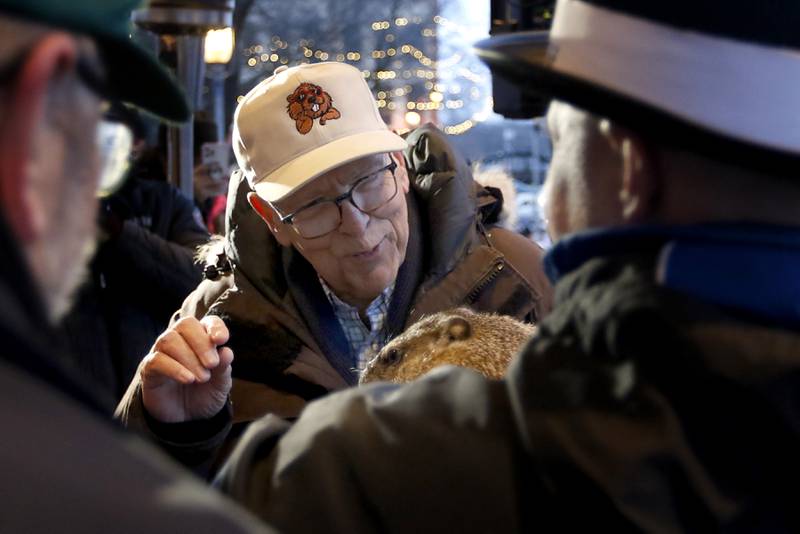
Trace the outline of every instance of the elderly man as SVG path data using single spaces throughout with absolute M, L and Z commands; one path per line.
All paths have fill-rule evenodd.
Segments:
M 548 50 L 537 47 L 538 35 L 495 39 L 482 47 L 491 64 L 528 87 L 537 86 L 558 97 L 548 116 L 555 147 L 548 183 L 551 229 L 558 243 L 546 261 L 556 285 L 556 304 L 503 382 L 490 382 L 468 371 L 450 369 L 404 387 L 381 385 L 343 392 L 309 406 L 294 426 L 270 417 L 251 425 L 223 474 L 222 486 L 270 522 L 291 532 L 505 532 L 602 530 L 612 532 L 797 532 L 800 525 L 796 494 L 799 477 L 800 302 L 800 186 L 795 169 L 800 157 L 800 116 L 793 112 L 800 83 L 800 42 L 796 28 L 800 7 L 794 0 L 779 0 L 755 11 L 742 1 L 631 2 L 624 0 L 559 0 Z
M 0 420 L 3 430 L 0 446 L 2 512 L 0 516 L 0 532 L 258 532 L 255 520 L 181 474 L 154 450 L 124 435 L 107 420 L 111 409 L 95 394 L 96 387 L 81 380 L 60 348 L 52 326 L 69 307 L 70 295 L 79 282 L 95 237 L 98 185 L 111 186 L 122 178 L 113 166 L 101 167 L 99 139 L 106 140 L 107 125 L 99 127 L 104 99 L 123 99 L 174 121 L 188 118 L 189 113 L 179 89 L 149 55 L 135 46 L 129 37 L 130 13 L 136 2 L 125 0 L 88 1 L 4 0 L 0 2 L 0 109 L 0 246 L 3 260 L 0 269 L 0 329 L 4 343 L 0 353 Z
M 134 383 L 121 407 L 122 418 L 159 435 L 158 423 L 174 423 L 215 416 L 223 406 L 227 393 L 227 377 L 211 397 L 188 395 L 182 385 L 218 380 L 204 367 L 217 362 L 207 335 L 198 322 L 205 314 L 222 318 L 218 331 L 231 332 L 225 360 L 236 354 L 232 397 L 235 421 L 248 421 L 270 412 L 286 418 L 296 418 L 308 400 L 357 383 L 358 371 L 387 340 L 425 314 L 463 305 L 538 322 L 549 305 L 550 289 L 539 262 L 540 250 L 534 243 L 507 230 L 488 227 L 496 200 L 475 184 L 468 169 L 435 127 L 420 128 L 404 139 L 387 130 L 360 71 L 338 62 L 279 68 L 244 98 L 236 112 L 234 144 L 242 175 L 233 177 L 229 204 L 231 208 L 224 262 L 232 262 L 232 274 L 205 283 L 188 299 L 172 329 L 162 336 L 141 368 L 142 384 Z

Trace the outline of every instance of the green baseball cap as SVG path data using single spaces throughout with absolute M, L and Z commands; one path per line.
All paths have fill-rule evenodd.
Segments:
M 0 15 L 7 14 L 73 33 L 79 33 L 92 38 L 96 44 L 107 74 L 108 97 L 132 104 L 170 121 L 183 122 L 190 118 L 190 111 L 182 89 L 167 69 L 162 66 L 154 56 L 134 42 L 130 36 L 132 30 L 131 11 L 139 6 L 142 0 L 0 0 Z

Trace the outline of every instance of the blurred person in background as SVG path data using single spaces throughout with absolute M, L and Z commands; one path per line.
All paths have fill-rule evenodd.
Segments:
M 194 199 L 201 212 L 205 226 L 211 234 L 223 235 L 225 231 L 225 216 L 227 201 L 228 184 L 231 171 L 229 163 L 230 143 L 217 138 L 217 129 L 215 124 L 206 120 L 195 119 L 194 154 L 194 172 L 193 176 L 194 192 Z
M 143 165 L 136 158 L 131 165 L 130 175 L 121 188 L 101 200 L 99 218 L 100 232 L 97 251 L 89 267 L 89 278 L 79 289 L 75 305 L 62 322 L 62 328 L 78 366 L 86 370 L 92 378 L 106 386 L 115 399 L 120 400 L 143 356 L 168 323 L 173 312 L 202 279 L 202 269 L 194 260 L 196 248 L 208 242 L 209 236 L 194 205 L 174 186 L 156 176 L 148 176 L 151 166 Z M 106 119 L 129 126 L 133 134 L 135 151 L 142 155 L 144 141 L 141 121 L 136 112 L 118 104 L 106 114 Z

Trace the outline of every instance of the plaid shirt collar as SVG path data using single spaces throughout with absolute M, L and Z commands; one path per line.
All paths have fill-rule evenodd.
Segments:
M 386 323 L 389 307 L 395 286 L 394 282 L 382 291 L 378 296 L 368 307 L 366 311 L 369 327 L 365 325 L 360 316 L 357 308 L 342 301 L 325 282 L 322 278 L 318 278 L 325 293 L 343 330 L 355 359 L 354 363 L 356 368 L 360 371 L 364 369 L 366 365 L 385 343 L 387 334 Z

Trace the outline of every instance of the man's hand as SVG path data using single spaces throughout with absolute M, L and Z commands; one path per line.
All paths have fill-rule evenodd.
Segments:
M 228 341 L 229 333 L 223 321 L 217 317 L 209 316 L 200 321 L 193 317 L 183 318 L 158 338 L 140 368 L 144 406 L 150 415 L 161 422 L 174 423 L 211 418 L 224 407 L 232 384 L 231 374 L 232 350 L 226 347 L 216 348 Z

